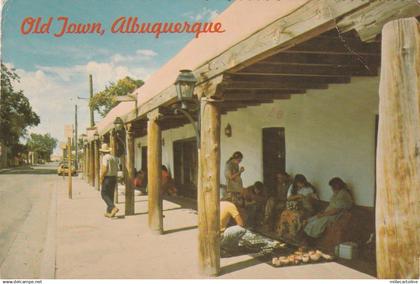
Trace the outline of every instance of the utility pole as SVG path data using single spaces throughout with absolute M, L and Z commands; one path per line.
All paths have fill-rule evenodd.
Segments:
M 74 139 L 75 143 L 75 169 L 77 172 L 78 168 L 78 157 L 79 159 L 78 150 L 78 119 L 77 114 L 78 110 L 77 108 L 77 104 L 75 104 L 75 135 Z
M 68 193 L 69 199 L 72 199 L 72 172 L 71 167 L 72 169 L 71 154 L 71 137 L 72 136 L 68 137 L 68 150 L 67 154 L 68 160 Z
M 94 127 L 95 123 L 94 122 L 94 113 L 92 105 L 91 107 L 91 103 L 93 96 L 93 81 L 92 76 L 93 75 L 89 74 L 89 79 L 90 93 L 89 100 L 90 118 L 90 127 Z

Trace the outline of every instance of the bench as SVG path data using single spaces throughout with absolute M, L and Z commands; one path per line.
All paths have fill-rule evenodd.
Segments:
M 348 241 L 356 242 L 360 246 L 364 244 L 369 238 L 370 234 L 375 232 L 375 215 L 374 208 L 355 205 L 351 209 L 346 211 L 335 221 L 329 224 L 320 238 L 315 241 L 316 247 L 328 253 L 332 254 L 336 245 Z M 320 201 L 322 209 L 327 207 L 329 202 Z

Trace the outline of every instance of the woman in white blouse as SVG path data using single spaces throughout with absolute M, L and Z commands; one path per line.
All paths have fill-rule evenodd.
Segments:
M 313 215 L 314 211 L 313 204 L 314 200 L 318 200 L 319 199 L 316 193 L 314 188 L 307 180 L 305 176 L 301 174 L 297 174 L 294 179 L 293 183 L 290 186 L 288 190 L 287 197 L 288 201 L 295 201 L 302 200 L 303 209 L 307 212 L 304 212 L 309 216 Z
M 286 209 L 281 214 L 277 222 L 275 230 L 278 235 L 284 240 L 293 244 L 299 245 L 304 235 L 302 230 L 306 219 L 314 214 L 313 201 L 318 198 L 313 187 L 306 179 L 303 175 L 297 173 L 292 184 L 288 189 L 287 196 Z

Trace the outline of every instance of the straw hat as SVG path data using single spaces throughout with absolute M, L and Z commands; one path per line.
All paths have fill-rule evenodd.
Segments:
M 107 153 L 111 152 L 111 150 L 108 145 L 109 144 L 104 143 L 101 145 L 101 149 L 98 151 L 102 152 Z

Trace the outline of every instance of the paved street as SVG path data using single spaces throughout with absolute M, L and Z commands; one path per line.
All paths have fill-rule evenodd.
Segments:
M 0 176 L 0 276 L 6 278 L 36 278 L 40 275 L 42 259 L 44 255 L 44 249 L 48 224 L 48 218 L 52 195 L 53 192 L 56 188 L 58 178 L 56 174 L 56 164 L 52 164 L 45 166 L 38 166 L 33 168 L 27 167 L 19 168 L 3 171 Z

